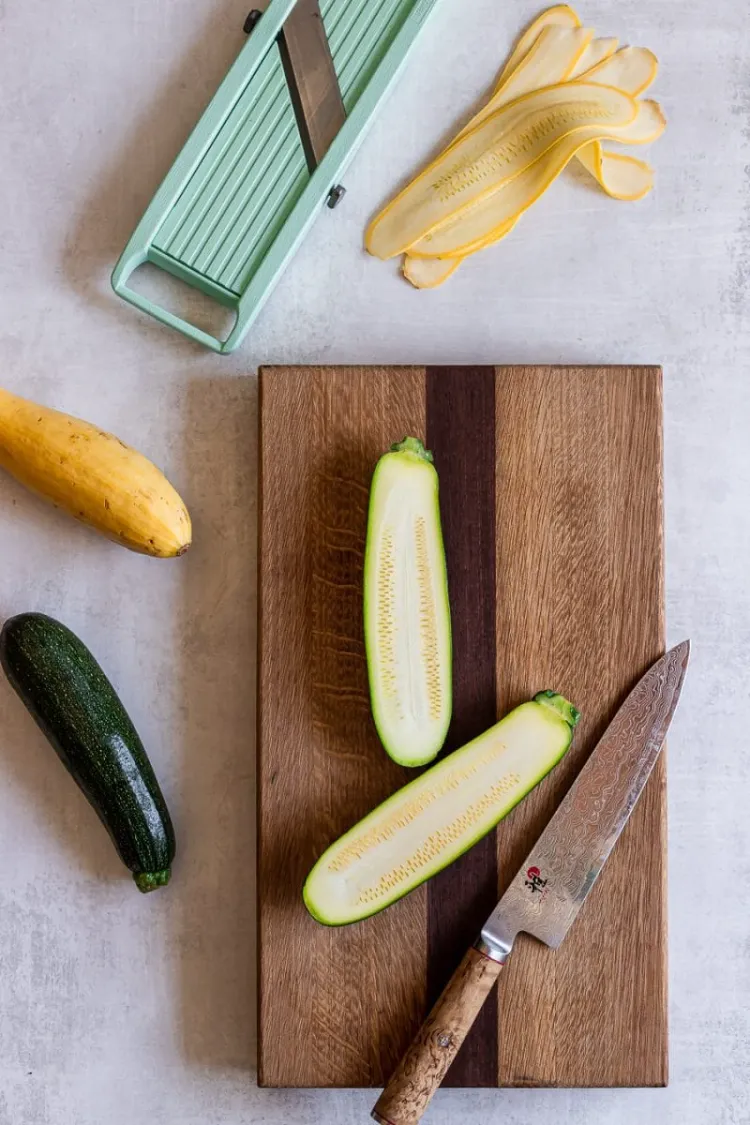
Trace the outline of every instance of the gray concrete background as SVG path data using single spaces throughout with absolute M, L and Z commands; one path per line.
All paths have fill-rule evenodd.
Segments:
M 340 211 L 323 213 L 239 355 L 220 360 L 141 316 L 111 296 L 107 277 L 128 235 L 240 45 L 247 0 L 0 1 L 0 382 L 12 390 L 95 420 L 154 457 L 180 488 L 195 518 L 195 547 L 183 561 L 164 564 L 122 552 L 35 501 L 9 480 L 0 480 L 0 616 L 35 608 L 60 616 L 86 638 L 117 684 L 153 756 L 173 808 L 181 847 L 171 890 L 141 898 L 124 874 L 102 829 L 3 680 L 0 684 L 0 1124 L 5 1125 L 213 1125 L 365 1122 L 370 1093 L 263 1092 L 255 1088 L 254 781 L 253 775 L 257 365 L 262 362 L 664 362 L 666 375 L 666 488 L 669 639 L 692 636 L 695 656 L 670 747 L 670 985 L 672 1084 L 664 1091 L 529 1091 L 440 1093 L 430 1120 L 505 1125 L 629 1125 L 633 1120 L 691 1125 L 733 1125 L 750 1120 L 750 1036 L 748 646 L 750 642 L 750 370 L 750 13 L 739 0 L 586 0 L 581 14 L 601 32 L 654 48 L 663 63 L 656 91 L 671 122 L 655 153 L 657 191 L 642 205 L 614 204 L 571 175 L 557 185 L 503 246 L 478 258 L 440 292 L 419 295 L 360 249 L 365 220 L 489 84 L 514 34 L 543 5 L 529 0 L 442 0 L 401 82 L 345 179 L 349 192 Z

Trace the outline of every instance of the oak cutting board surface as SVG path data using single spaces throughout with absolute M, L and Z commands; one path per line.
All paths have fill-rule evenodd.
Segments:
M 630 687 L 664 648 L 661 371 L 657 368 L 438 367 L 430 368 L 269 368 L 261 371 L 259 782 L 260 1085 L 302 1087 L 380 1086 L 385 1082 L 425 1014 L 546 823 Z M 307 916 L 300 895 L 306 874 L 327 845 L 413 775 L 388 760 L 370 717 L 362 623 L 362 572 L 369 484 L 378 456 L 407 434 L 425 438 L 439 472 L 454 635 L 454 715 L 446 750 L 458 747 L 540 689 L 554 688 L 576 703 L 583 715 L 572 748 L 552 774 L 484 841 L 437 878 L 373 919 L 342 929 L 326 929 Z M 448 1084 L 460 1086 L 658 1086 L 667 1081 L 665 881 L 665 764 L 661 759 L 621 839 L 562 948 L 556 953 L 522 935 L 499 985 L 449 1073 Z

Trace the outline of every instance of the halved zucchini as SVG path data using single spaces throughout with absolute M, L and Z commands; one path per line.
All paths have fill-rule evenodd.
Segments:
M 341 925 L 358 921 L 384 909 L 449 865 L 487 833 L 554 767 L 568 749 L 579 715 L 574 706 L 557 693 L 543 692 L 520 706 L 485 733 L 431 768 L 369 814 L 324 853 L 312 870 L 304 886 L 303 895 L 309 914 L 325 925 Z
M 364 626 L 372 711 L 381 740 L 390 757 L 404 766 L 419 766 L 433 760 L 444 743 L 451 716 L 452 698 L 452 650 L 447 578 L 438 500 L 438 478 L 430 454 L 417 438 L 406 438 L 379 460 L 371 486 L 364 577 Z

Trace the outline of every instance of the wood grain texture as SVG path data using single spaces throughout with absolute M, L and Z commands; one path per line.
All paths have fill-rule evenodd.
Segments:
M 461 1046 L 487 1004 L 490 993 L 501 972 L 502 965 L 470 947 L 465 954 L 375 1105 L 373 1116 L 384 1125 L 418 1125 L 433 1095 L 443 1082 Z
M 261 375 L 261 498 L 259 720 L 260 1083 L 271 1086 L 376 1086 L 386 1082 L 428 1011 L 428 982 L 445 984 L 451 971 L 429 966 L 428 890 L 423 887 L 375 918 L 339 931 L 318 926 L 305 912 L 299 893 L 306 874 L 328 844 L 411 775 L 386 758 L 370 719 L 362 632 L 361 581 L 368 487 L 376 460 L 394 439 L 427 433 L 427 378 L 424 369 L 266 369 Z M 498 893 L 509 882 L 627 691 L 663 648 L 661 380 L 658 368 L 496 368 L 495 375 L 495 707 L 498 714 L 544 687 L 562 691 L 580 707 L 585 717 L 564 762 L 497 830 Z M 570 935 L 557 954 L 521 937 L 500 983 L 495 1083 L 514 1085 L 659 1085 L 666 1082 L 665 838 L 664 764 L 662 760 Z M 454 625 L 470 636 L 476 622 L 454 619 Z
M 426 379 L 427 443 L 433 454 L 440 481 L 440 508 L 448 573 L 452 623 L 453 663 L 453 715 L 443 754 L 453 752 L 488 729 L 496 720 L 495 615 L 495 372 L 493 367 L 428 368 Z M 435 1002 L 497 902 L 497 848 L 494 831 L 428 884 L 428 1005 Z M 482 1010 L 445 1079 L 445 1086 L 495 1086 L 497 1081 L 498 1023 L 495 993 Z
M 509 817 L 498 834 L 500 889 L 505 889 L 634 682 L 664 650 L 660 370 L 523 368 L 498 370 L 496 383 L 497 451 L 497 587 L 498 699 L 503 713 L 537 691 L 551 687 L 575 702 L 583 714 L 572 746 L 562 765 Z M 499 1078 L 502 1085 L 559 1086 L 664 1085 L 667 1077 L 664 763 L 661 759 L 624 833 L 563 946 L 555 953 L 522 935 L 508 963 L 499 998 L 500 1039 Z
M 301 888 L 309 869 L 328 844 L 407 780 L 409 773 L 393 763 L 382 750 L 370 715 L 364 651 L 361 594 L 368 493 L 373 466 L 396 435 L 424 432 L 424 376 L 422 371 L 346 370 L 336 372 L 310 369 L 296 371 L 268 370 L 261 373 L 261 466 L 259 787 L 260 1013 L 259 1082 L 266 1086 L 375 1086 L 383 1083 L 396 1065 L 425 1007 L 426 945 L 425 893 L 422 889 L 365 925 L 329 931 L 312 920 L 301 903 Z

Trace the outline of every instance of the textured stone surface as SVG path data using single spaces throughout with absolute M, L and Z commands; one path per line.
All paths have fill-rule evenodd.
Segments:
M 364 221 L 487 87 L 514 33 L 538 8 L 526 0 L 443 0 L 396 91 L 345 179 L 349 194 L 337 212 L 324 211 L 240 354 L 221 360 L 141 317 L 111 296 L 107 278 L 118 252 L 238 48 L 246 9 L 232 0 L 188 0 L 184 3 L 0 0 L 0 383 L 93 420 L 142 448 L 166 469 L 192 508 L 197 542 L 189 557 L 171 565 L 128 555 L 39 504 L 6 479 L 0 480 L 0 615 L 38 608 L 60 616 L 84 637 L 108 669 L 149 746 L 174 810 L 181 849 L 171 890 L 142 898 L 124 876 L 102 829 L 4 682 L 0 687 L 0 1125 L 305 1123 L 366 1121 L 372 1095 L 261 1092 L 254 1085 L 253 729 L 257 366 L 260 362 L 664 362 L 666 375 L 667 574 L 669 637 L 694 639 L 693 667 L 670 747 L 670 908 L 672 1085 L 665 1091 L 442 1092 L 430 1114 L 436 1125 L 461 1119 L 499 1125 L 624 1125 L 635 1119 L 687 1125 L 738 1125 L 750 1116 L 750 951 L 748 925 L 750 762 L 747 740 L 750 368 L 750 81 L 747 6 L 732 0 L 587 2 L 582 14 L 601 31 L 656 49 L 664 65 L 657 89 L 671 122 L 655 153 L 657 192 L 637 207 L 609 202 L 574 175 L 566 177 L 502 247 L 481 256 L 440 292 L 419 295 L 360 250 Z

